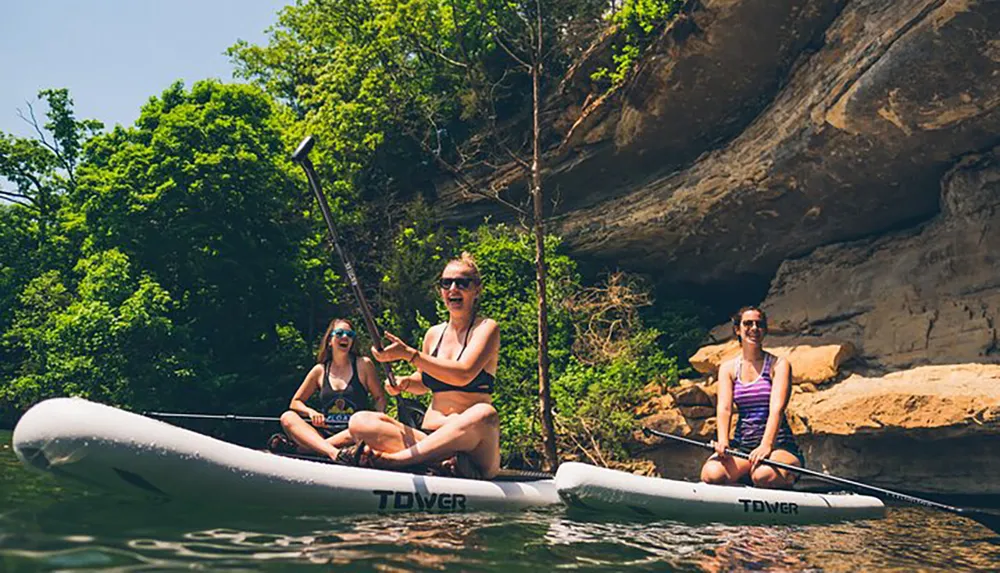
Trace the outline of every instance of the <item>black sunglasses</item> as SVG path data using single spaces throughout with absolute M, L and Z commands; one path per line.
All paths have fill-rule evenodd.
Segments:
M 339 329 L 332 330 L 330 335 L 331 339 L 339 337 L 355 338 L 356 334 L 355 330 L 337 328 Z
M 748 328 L 752 326 L 756 326 L 760 329 L 766 329 L 766 322 L 762 320 L 742 320 L 742 326 Z
M 476 279 L 468 277 L 450 277 L 444 278 L 444 277 L 439 280 L 440 289 L 449 290 L 453 284 L 460 290 L 466 290 L 472 285 L 476 283 Z

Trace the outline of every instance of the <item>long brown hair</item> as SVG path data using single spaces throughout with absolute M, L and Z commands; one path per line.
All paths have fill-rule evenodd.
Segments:
M 320 343 L 319 349 L 317 353 L 317 363 L 321 364 L 325 364 L 332 361 L 332 352 L 330 348 L 330 338 L 335 326 L 339 322 L 346 323 L 352 330 L 356 330 L 352 321 L 346 318 L 333 318 L 329 323 L 327 328 Z M 356 335 L 352 342 L 349 352 L 353 356 L 357 357 L 356 347 L 357 337 Z

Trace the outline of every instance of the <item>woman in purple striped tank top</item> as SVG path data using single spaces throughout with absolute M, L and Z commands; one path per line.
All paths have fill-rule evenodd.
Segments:
M 716 451 L 704 464 L 701 474 L 702 481 L 715 484 L 735 484 L 749 479 L 756 487 L 785 488 L 795 484 L 796 474 L 759 463 L 766 459 L 799 466 L 803 465 L 803 459 L 785 418 L 785 410 L 789 401 L 792 374 L 789 362 L 763 350 L 762 342 L 767 330 L 766 314 L 757 307 L 744 307 L 733 318 L 733 328 L 741 347 L 741 353 L 734 359 L 724 363 L 720 366 L 717 407 L 717 439 L 714 443 Z M 750 459 L 746 460 L 727 455 L 725 448 L 733 448 L 749 453 Z M 731 441 L 730 428 L 734 401 L 739 411 L 739 418 Z

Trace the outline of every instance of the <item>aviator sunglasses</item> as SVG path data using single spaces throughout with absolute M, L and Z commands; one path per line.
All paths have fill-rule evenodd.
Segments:
M 450 289 L 453 283 L 459 290 L 465 290 L 475 283 L 475 279 L 468 277 L 448 277 L 439 279 L 439 285 L 441 289 L 446 290 Z
M 330 335 L 331 338 L 344 337 L 351 338 L 351 339 L 355 338 L 356 334 L 354 330 L 338 328 L 332 331 Z
M 760 320 L 742 320 L 742 326 L 748 328 L 754 326 L 760 329 L 766 329 L 766 321 Z

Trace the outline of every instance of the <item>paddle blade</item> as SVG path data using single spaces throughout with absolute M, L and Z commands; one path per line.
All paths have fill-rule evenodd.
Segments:
M 306 158 L 306 157 L 311 150 L 315 142 L 314 138 L 311 136 L 307 136 L 300 144 L 291 157 L 295 161 L 301 161 Z
M 960 514 L 974 520 L 988 528 L 994 532 L 1000 534 L 1000 514 L 977 510 L 968 509 L 962 509 Z

